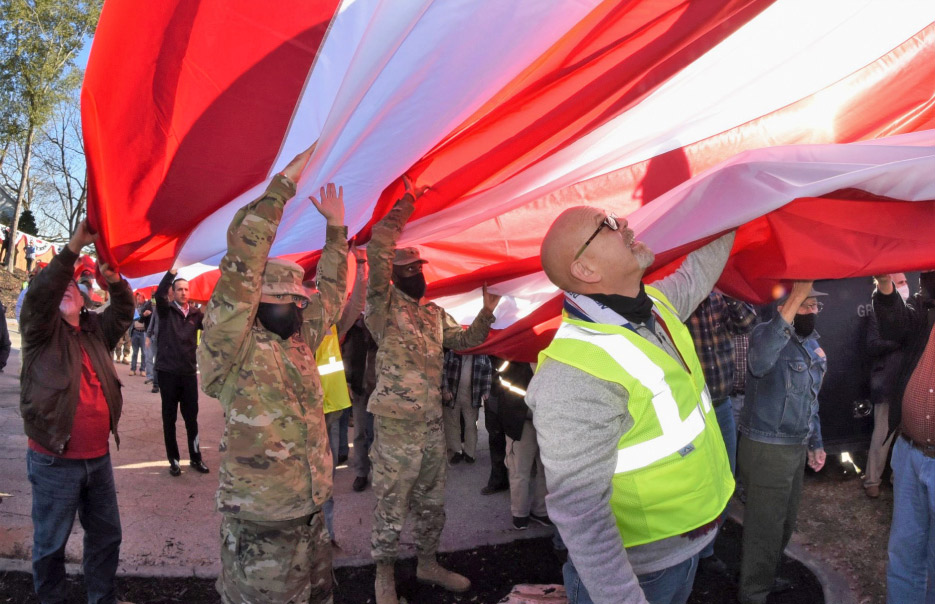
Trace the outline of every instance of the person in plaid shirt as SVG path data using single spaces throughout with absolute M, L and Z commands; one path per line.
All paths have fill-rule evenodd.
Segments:
M 480 407 L 490 396 L 493 373 L 492 360 L 486 355 L 460 355 L 452 350 L 446 350 L 443 368 L 444 378 L 442 384 L 443 415 L 448 459 L 451 464 L 456 464 L 463 460 L 469 464 L 475 462 L 477 438 L 477 423 Z M 460 421 L 463 415 L 464 431 L 462 436 Z
M 733 336 L 748 333 L 753 327 L 756 317 L 755 311 L 749 304 L 730 298 L 718 292 L 712 292 L 699 305 L 686 323 L 694 342 L 725 445 L 732 473 L 735 473 L 737 436 L 731 398 L 735 382 L 735 373 Z M 726 565 L 714 555 L 714 540 L 700 554 L 699 571 L 725 575 L 729 572 Z

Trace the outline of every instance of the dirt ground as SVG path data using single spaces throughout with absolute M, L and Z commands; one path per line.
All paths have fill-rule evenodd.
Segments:
M 467 603 L 492 604 L 501 601 L 517 583 L 548 584 L 561 584 L 561 561 L 552 549 L 551 538 L 519 539 L 511 543 L 440 555 L 442 563 L 474 579 L 473 589 L 464 594 L 452 594 L 437 588 L 419 584 L 415 578 L 415 561 L 411 559 L 398 562 L 396 576 L 400 600 L 415 604 L 444 604 Z M 220 602 L 211 579 L 156 579 L 122 578 L 118 580 L 118 594 L 138 604 L 214 604 Z M 336 569 L 335 604 L 360 604 L 373 602 L 374 566 L 361 566 Z M 820 585 L 804 566 L 787 558 L 782 574 L 796 582 L 796 588 L 771 599 L 769 604 L 818 604 L 823 602 Z M 698 575 L 690 604 L 731 604 L 735 602 L 736 584 L 713 576 Z M 25 573 L 7 573 L 0 576 L 0 603 L 34 604 L 36 600 L 32 593 L 31 576 Z M 740 527 L 728 522 L 723 539 L 718 543 L 717 552 L 735 571 L 739 555 Z M 71 601 L 78 602 L 85 598 L 80 578 L 69 578 L 69 594 Z
M 837 456 L 829 456 L 829 463 L 819 475 L 807 470 L 798 528 L 794 541 L 845 577 L 860 604 L 883 604 L 885 600 L 885 572 L 886 550 L 892 506 L 892 492 L 887 485 L 879 499 L 870 500 L 863 493 L 858 475 L 851 463 L 839 463 Z M 443 562 L 473 578 L 475 585 L 468 594 L 454 595 L 415 582 L 415 561 L 400 561 L 397 570 L 398 593 L 410 603 L 496 603 L 517 583 L 561 583 L 561 562 L 553 552 L 550 538 L 539 538 L 441 555 Z M 124 577 L 118 580 L 120 595 L 138 604 L 215 603 L 219 601 L 211 579 L 149 579 Z M 336 604 L 360 604 L 373 601 L 373 566 L 337 568 Z M 770 604 L 817 604 L 824 601 L 817 580 L 799 563 L 786 559 L 781 573 L 798 584 L 792 591 L 770 598 Z M 690 604 L 730 604 L 735 602 L 736 583 L 699 573 Z M 30 575 L 23 573 L 0 574 L 0 603 L 34 604 Z M 716 545 L 716 552 L 735 573 L 739 562 L 740 527 L 729 521 Z M 70 578 L 69 582 L 72 601 L 83 600 L 83 587 L 79 578 Z M 857 454 L 855 461 L 861 469 L 865 456 Z
M 0 299 L 7 310 L 6 315 L 9 318 L 15 318 L 14 310 L 16 300 L 22 288 L 22 284 L 25 280 L 26 276 L 25 272 L 18 269 L 15 270 L 15 274 L 12 275 L 4 269 L 0 269 Z
M 860 604 L 884 604 L 886 600 L 886 576 L 887 546 L 893 506 L 893 493 L 889 483 L 889 470 L 884 475 L 879 499 L 870 499 L 865 496 L 860 478 L 851 463 L 840 463 L 837 456 L 829 456 L 829 462 L 819 475 L 807 470 L 797 532 L 793 539 L 817 558 L 824 561 L 833 569 L 845 577 Z M 855 462 L 861 471 L 866 467 L 866 453 L 854 453 Z

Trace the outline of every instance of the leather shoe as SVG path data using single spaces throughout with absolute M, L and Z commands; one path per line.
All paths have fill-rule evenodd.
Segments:
M 509 487 L 508 483 L 503 485 L 488 485 L 484 487 L 480 491 L 482 495 L 489 495 L 507 490 Z
M 160 390 L 158 386 L 153 386 L 153 388 L 151 390 L 152 393 L 159 393 Z
M 452 455 L 449 460 L 450 464 L 453 465 L 457 464 L 461 462 L 463 458 L 463 453 L 459 452 Z
M 356 492 L 362 492 L 366 487 L 369 479 L 365 476 L 359 476 L 354 479 L 352 486 L 352 489 Z
M 791 590 L 795 588 L 795 583 L 788 579 L 781 577 L 776 577 L 770 589 L 770 593 L 775 594 L 786 592 Z
M 475 463 L 476 459 L 466 454 L 463 454 L 463 458 L 466 464 L 471 464 Z
M 177 460 L 170 460 L 170 464 L 169 473 L 172 476 L 176 477 L 181 475 L 181 469 Z
M 206 474 L 210 472 L 209 468 L 205 465 L 203 461 L 199 460 L 200 461 L 190 461 L 190 466 L 200 473 Z

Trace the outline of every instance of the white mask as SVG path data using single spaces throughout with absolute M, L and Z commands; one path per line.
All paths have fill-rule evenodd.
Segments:
M 896 289 L 899 293 L 904 301 L 907 301 L 910 295 L 910 290 L 908 284 L 900 287 L 896 287 Z

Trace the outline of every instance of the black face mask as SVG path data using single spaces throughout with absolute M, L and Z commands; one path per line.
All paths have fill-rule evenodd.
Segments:
M 638 323 L 646 323 L 650 318 L 653 305 L 652 301 L 645 292 L 643 283 L 640 283 L 640 291 L 636 297 L 630 297 L 614 294 L 594 294 L 587 296 L 608 307 L 631 322 Z
M 420 299 L 424 296 L 426 289 L 426 283 L 424 275 L 421 272 L 411 276 L 405 277 L 394 275 L 394 282 L 397 287 L 406 294 L 416 300 Z
M 815 329 L 816 317 L 817 315 L 813 313 L 807 314 L 796 314 L 793 321 L 793 326 L 797 334 L 801 337 L 806 337 L 812 333 Z
M 257 317 L 264 328 L 277 335 L 284 340 L 289 338 L 300 330 L 303 318 L 301 309 L 292 303 L 267 303 L 261 302 L 258 308 Z

